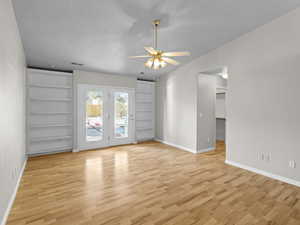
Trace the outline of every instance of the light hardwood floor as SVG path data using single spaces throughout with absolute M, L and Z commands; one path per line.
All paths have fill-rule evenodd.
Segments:
M 197 155 L 155 142 L 150 142 L 141 144 L 116 147 L 95 151 L 88 151 L 77 153 L 67 153 L 30 158 L 27 165 L 15 202 L 8 221 L 8 225 L 96 225 L 100 224 L 111 225 L 201 225 L 300 225 L 300 188 L 290 185 L 250 172 L 224 164 L 225 153 L 223 144 L 219 143 L 215 151 Z

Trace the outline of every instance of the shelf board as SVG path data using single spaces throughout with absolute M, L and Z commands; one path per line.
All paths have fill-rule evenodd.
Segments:
M 40 155 L 50 153 L 52 154 L 57 152 L 61 152 L 67 150 L 72 150 L 72 145 L 63 145 L 61 146 L 57 146 L 45 148 L 39 148 L 39 150 L 34 150 L 36 151 L 29 150 L 28 154 L 32 156 L 36 155 Z
M 152 104 L 155 102 L 151 101 L 136 101 L 137 104 Z
M 62 102 L 60 101 L 65 102 L 70 102 L 73 100 L 70 98 L 30 98 L 31 101 L 47 101 Z
M 69 86 L 62 86 L 48 85 L 33 84 L 30 84 L 29 87 L 42 88 L 46 88 L 61 89 L 70 89 L 73 87 Z
M 73 137 L 71 136 L 51 136 L 49 137 L 41 137 L 31 138 L 31 142 L 39 142 L 46 141 L 59 140 L 63 140 L 70 139 Z
M 153 95 L 153 92 L 137 91 L 136 94 L 136 95 L 140 94 L 147 95 Z
M 69 115 L 73 113 L 71 112 L 32 112 L 29 114 L 36 115 Z
M 59 127 L 71 127 L 72 125 L 73 124 L 65 123 L 52 123 L 54 124 L 48 123 L 44 123 L 46 124 L 31 124 L 30 127 L 33 128 L 44 128 Z
M 152 130 L 155 128 L 147 128 L 137 127 L 136 130 L 139 131 L 137 130 L 141 131 L 145 131 Z
M 43 75 L 54 76 L 52 75 L 59 76 L 66 76 L 72 78 L 73 74 L 74 73 L 68 72 L 52 71 L 48 70 L 34 69 L 29 68 L 28 71 L 32 72 L 28 75 Z
M 135 112 L 140 113 L 146 113 L 144 112 L 152 113 L 154 111 L 150 110 L 138 110 Z
M 154 120 L 152 119 L 136 119 L 136 122 L 143 121 L 148 121 L 152 122 Z

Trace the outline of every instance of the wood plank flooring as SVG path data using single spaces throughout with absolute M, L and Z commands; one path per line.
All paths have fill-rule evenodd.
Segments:
M 197 155 L 155 142 L 148 142 L 143 144 L 122 146 L 95 151 L 88 151 L 77 153 L 66 153 L 47 156 L 42 156 L 29 159 L 14 205 L 8 220 L 8 225 L 142 225 L 300 225 L 300 188 L 290 185 L 250 172 L 224 164 L 225 151 L 223 143 L 218 143 L 217 150 Z

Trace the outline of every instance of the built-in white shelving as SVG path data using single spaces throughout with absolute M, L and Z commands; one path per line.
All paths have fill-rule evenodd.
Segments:
M 70 98 L 30 98 L 31 101 L 45 101 L 43 102 L 48 101 L 55 101 L 53 102 L 57 101 L 57 102 L 61 101 L 65 102 L 66 101 L 72 101 L 72 99 Z
M 30 112 L 30 114 L 35 115 L 65 115 L 72 114 L 72 112 Z
M 34 84 L 32 84 L 28 86 L 32 87 L 41 88 L 47 88 L 62 89 L 70 89 L 73 87 L 67 86 L 62 86 L 48 85 Z
M 155 126 L 155 108 L 154 110 L 155 104 L 155 84 L 154 82 L 146 81 L 137 81 L 136 100 L 136 137 L 137 141 L 141 141 L 150 140 L 154 138 Z
M 61 72 L 33 69 L 27 69 L 27 128 L 28 132 L 27 143 L 27 154 L 32 155 L 46 154 L 71 150 L 73 147 L 73 90 L 73 77 L 72 73 Z
M 70 146 L 68 145 L 57 145 L 59 146 L 47 147 L 43 147 L 33 148 L 31 151 L 30 155 L 34 156 L 35 155 L 52 154 L 61 152 L 68 151 L 70 150 Z
M 49 123 L 48 124 L 46 123 L 44 124 L 31 124 L 31 128 L 42 128 L 57 127 L 68 127 L 72 126 L 72 124 L 62 123 L 53 124 Z
M 38 142 L 45 141 L 60 140 L 70 139 L 73 137 L 71 136 L 48 136 L 50 137 L 45 137 L 31 138 L 31 142 Z

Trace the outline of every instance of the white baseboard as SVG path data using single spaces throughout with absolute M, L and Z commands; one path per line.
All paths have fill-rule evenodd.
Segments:
M 243 165 L 239 163 L 227 160 L 225 160 L 225 163 L 230 165 L 244 169 L 261 175 L 269 177 L 273 179 L 274 179 L 290 184 L 300 187 L 300 181 L 295 180 L 278 175 L 267 172 L 263 170 L 257 169 L 249 166 Z
M 154 140 L 161 143 L 172 146 L 172 147 L 176 147 L 176 148 L 184 150 L 195 154 L 197 153 L 196 150 L 191 149 L 183 146 L 171 143 L 163 140 L 157 139 L 155 138 Z
M 14 201 L 15 200 L 18 189 L 19 186 L 25 169 L 27 161 L 27 156 L 24 161 L 23 165 L 19 174 L 19 176 L 13 192 L 9 202 L 8 206 L 6 210 L 3 218 L 0 222 L 1 225 L 5 225 L 7 221 L 9 214 L 13 205 Z
M 203 153 L 215 150 L 215 147 L 210 147 L 210 148 L 198 150 L 197 153 Z
M 173 147 L 174 147 L 190 152 L 195 154 L 202 153 L 210 151 L 215 150 L 215 147 L 211 147 L 206 149 L 196 150 L 192 150 L 194 149 L 187 148 L 183 146 L 175 144 L 165 141 L 161 140 L 162 139 L 157 139 L 155 138 L 154 140 L 161 143 L 172 146 Z

